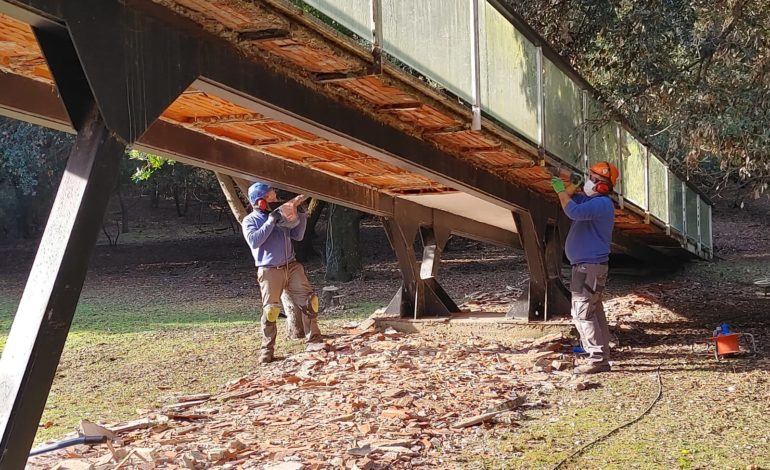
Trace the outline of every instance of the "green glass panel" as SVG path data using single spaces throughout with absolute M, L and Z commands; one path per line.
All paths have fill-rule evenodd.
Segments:
M 646 187 L 645 183 L 646 173 L 646 149 L 638 140 L 625 130 L 620 130 L 623 137 L 623 167 L 624 197 L 638 206 L 643 209 L 647 209 L 646 204 Z
M 472 54 L 471 3 L 467 0 L 382 0 L 383 48 L 398 59 L 462 98 L 469 102 L 473 101 L 472 77 L 473 73 Z
M 668 207 L 666 181 L 666 174 L 667 170 L 664 164 L 659 158 L 652 154 L 649 154 L 649 181 L 650 189 L 649 194 L 650 198 L 649 203 L 649 209 L 651 214 L 664 222 L 668 222 Z
M 700 201 L 700 229 L 701 241 L 702 245 L 707 247 L 711 247 L 711 208 L 702 198 Z
M 669 203 L 670 225 L 680 232 L 684 232 L 683 196 L 681 180 L 669 171 Z
M 581 135 L 582 109 L 582 92 L 578 85 L 559 69 L 549 60 L 543 58 L 544 78 L 545 144 L 547 150 L 567 162 L 576 166 L 582 166 Z
M 697 195 L 689 186 L 686 190 L 686 231 L 688 238 L 689 238 L 697 242 L 700 230 L 698 222 L 698 204 Z
M 614 189 L 619 194 L 623 194 L 624 188 L 623 176 L 624 170 L 621 168 L 619 159 L 618 126 L 615 121 L 603 122 L 601 109 L 598 103 L 594 99 L 589 99 L 587 113 L 588 119 L 586 128 L 587 130 L 587 148 L 589 167 L 598 162 L 603 161 L 608 161 L 618 167 L 621 171 L 620 180 Z
M 539 144 L 538 125 L 538 93 L 537 48 L 515 29 L 507 19 L 491 5 L 484 2 L 480 12 L 481 101 L 483 110 Z
M 362 38 L 371 42 L 373 33 L 371 25 L 372 11 L 371 0 L 305 0 L 305 2 L 323 13 L 330 18 L 336 21 Z

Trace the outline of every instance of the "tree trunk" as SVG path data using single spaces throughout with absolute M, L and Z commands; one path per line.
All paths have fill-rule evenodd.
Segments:
M 122 192 L 120 188 L 118 188 L 117 193 L 119 201 L 121 212 L 121 225 L 122 223 L 121 233 L 129 233 L 128 216 L 127 207 L 123 197 Z
M 182 208 L 179 192 L 179 186 L 175 181 L 172 186 L 172 194 L 176 209 L 177 217 L 183 217 Z
M 33 231 L 32 226 L 32 208 L 29 200 L 29 196 L 25 196 L 21 191 L 17 191 L 17 212 L 16 217 L 18 234 L 24 239 L 32 239 L 36 235 Z
M 301 241 L 295 242 L 295 252 L 297 261 L 304 262 L 319 254 L 313 248 L 313 243 L 316 236 L 315 228 L 322 213 L 327 204 L 326 202 L 313 198 L 310 202 L 308 208 L 308 220 L 305 232 L 304 237 Z
M 151 195 L 151 207 L 155 208 L 159 208 L 160 194 L 160 189 L 158 183 L 156 182 L 153 187 L 153 189 Z
M 182 216 L 186 216 L 187 211 L 188 211 L 190 195 L 189 181 L 188 181 L 187 177 L 185 177 L 184 184 L 184 202 L 183 207 Z
M 359 238 L 361 215 L 358 211 L 334 204 L 329 204 L 329 221 L 327 231 L 326 254 L 327 263 L 326 270 L 326 280 L 346 282 L 352 280 L 354 276 L 360 272 L 362 267 Z
M 283 310 L 286 315 L 286 333 L 288 338 L 295 339 L 300 339 L 304 338 L 304 328 L 302 320 L 302 314 L 291 299 L 288 294 L 284 291 L 281 296 L 281 301 L 283 306 Z

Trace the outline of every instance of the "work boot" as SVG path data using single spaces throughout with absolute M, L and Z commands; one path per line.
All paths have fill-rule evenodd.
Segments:
M 573 369 L 573 374 L 593 374 L 611 371 L 611 367 L 609 363 L 588 363 L 578 366 Z
M 319 334 L 315 334 L 317 335 L 313 335 L 309 338 L 306 338 L 305 342 L 308 344 L 315 343 L 323 343 L 324 339 L 323 335 Z
M 274 354 L 265 352 L 260 355 L 258 361 L 259 364 L 264 365 L 271 363 L 274 360 L 273 355 Z

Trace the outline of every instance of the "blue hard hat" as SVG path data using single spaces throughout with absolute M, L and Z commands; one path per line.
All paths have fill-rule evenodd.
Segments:
M 256 182 L 249 187 L 248 192 L 248 198 L 251 204 L 254 206 L 259 199 L 263 199 L 272 188 L 269 184 L 260 182 Z

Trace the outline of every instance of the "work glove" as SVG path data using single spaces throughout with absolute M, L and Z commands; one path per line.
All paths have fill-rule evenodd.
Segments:
M 556 193 L 564 192 L 566 190 L 564 182 L 559 178 L 554 176 L 551 180 L 551 184 L 553 188 Z
M 268 222 L 270 222 L 274 224 L 275 225 L 279 224 L 283 220 L 283 216 L 280 210 L 281 209 L 273 209 L 275 210 L 271 211 L 268 217 Z

